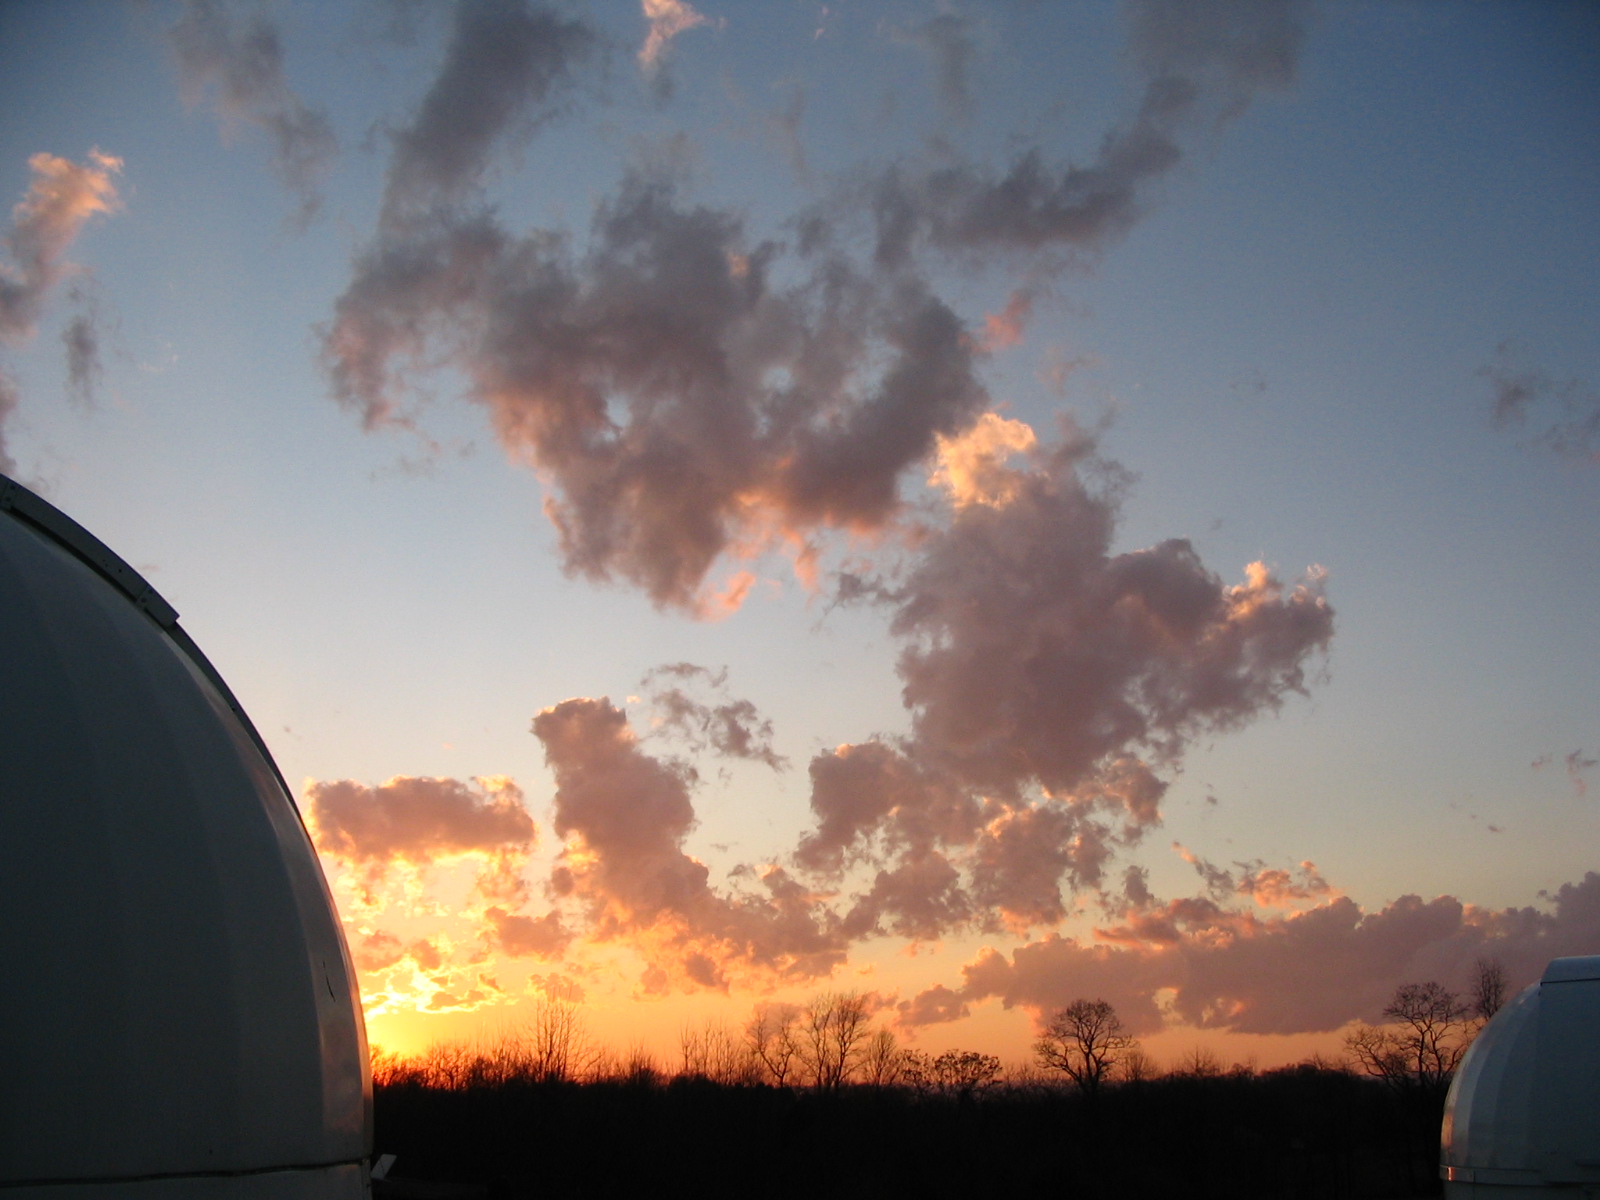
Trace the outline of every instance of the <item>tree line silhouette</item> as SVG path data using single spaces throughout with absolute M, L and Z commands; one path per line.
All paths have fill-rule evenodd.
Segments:
M 1398 987 L 1380 1024 L 1350 1031 L 1343 1061 L 1320 1058 L 1269 1071 L 1222 1063 L 1202 1046 L 1160 1071 L 1103 999 L 1075 999 L 1043 1024 L 1030 1062 L 1005 1068 L 997 1057 L 968 1049 L 928 1055 L 872 1024 L 873 999 L 851 992 L 825 992 L 804 1005 L 760 1004 L 741 1028 L 713 1021 L 681 1030 L 676 1063 L 663 1063 L 641 1046 L 612 1051 L 589 1038 L 577 1005 L 553 1000 L 537 1004 L 527 1022 L 489 1041 L 437 1044 L 413 1058 L 373 1051 L 378 1150 L 400 1156 L 388 1195 L 563 1196 L 637 1195 L 676 1180 L 698 1195 L 961 1196 L 1054 1194 L 1086 1198 L 1156 1196 L 1292 1198 L 1309 1200 L 1437 1195 L 1438 1125 L 1449 1078 L 1471 1038 L 1506 997 L 1499 964 L 1483 960 L 1467 997 L 1429 981 Z M 454 1188 L 407 1194 L 405 1180 L 456 1180 Z

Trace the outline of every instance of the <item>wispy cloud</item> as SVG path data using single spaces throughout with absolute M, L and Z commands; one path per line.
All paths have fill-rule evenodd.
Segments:
M 895 165 L 880 175 L 872 193 L 879 263 L 901 263 L 923 246 L 948 252 L 1097 251 L 1126 233 L 1141 216 L 1147 189 L 1179 165 L 1187 138 L 1221 127 L 1242 114 L 1260 92 L 1284 88 L 1292 81 L 1304 36 L 1305 9 L 1300 4 L 1258 0 L 1196 5 L 1170 0 L 1147 0 L 1132 6 L 1132 51 L 1147 80 L 1140 103 L 1131 119 L 1107 132 L 1094 159 L 1086 164 L 1052 164 L 1039 148 L 1024 150 L 1000 173 L 981 163 L 955 160 L 924 170 Z M 964 39 L 949 29 L 942 35 L 946 62 L 965 63 Z
M 0 261 L 0 344 L 18 345 L 33 336 L 49 295 L 61 282 L 79 271 L 66 257 L 70 247 L 88 221 L 96 215 L 113 213 L 121 206 L 114 178 L 122 169 L 122 160 L 93 148 L 83 165 L 45 152 L 29 157 L 32 179 L 27 195 L 12 208 L 11 223 L 0 240 L 9 261 Z M 76 316 L 64 332 L 70 387 L 86 396 L 98 372 L 98 340 L 92 307 Z M 9 473 L 17 468 L 5 445 L 5 424 L 20 401 L 16 384 L 0 369 L 0 468 Z
M 1579 378 L 1557 379 L 1541 369 L 1523 364 L 1519 350 L 1512 342 L 1504 342 L 1498 348 L 1499 361 L 1482 367 L 1477 374 L 1488 381 L 1492 388 L 1491 411 L 1495 425 L 1505 429 L 1530 429 L 1532 443 L 1567 459 L 1588 464 L 1600 464 L 1600 389 Z
M 962 117 L 969 115 L 974 107 L 971 74 L 978 51 L 978 23 L 974 19 L 946 9 L 922 21 L 896 30 L 895 37 L 926 52 L 934 69 L 935 92 L 941 104 L 951 115 Z
M 225 137 L 231 138 L 242 124 L 260 128 L 271 144 L 273 170 L 298 202 L 295 222 L 303 227 L 315 217 L 321 205 L 320 182 L 337 152 L 337 139 L 325 111 L 306 105 L 291 89 L 284 68 L 284 53 L 278 28 L 258 11 L 240 24 L 225 0 L 186 0 L 183 14 L 168 32 L 186 100 L 192 105 L 208 101 L 217 113 Z
M 28 161 L 34 175 L 27 195 L 12 209 L 12 222 L 2 241 L 11 262 L 0 264 L 0 340 L 16 343 L 32 335 L 47 296 L 74 268 L 65 255 L 82 228 L 94 215 L 111 213 L 121 205 L 113 177 L 122 170 L 122 160 L 94 149 L 84 165 L 47 153 L 34 154 Z
M 567 109 L 578 67 L 596 55 L 600 38 L 583 20 L 564 17 L 548 7 L 504 0 L 488 3 L 457 3 L 445 60 L 414 115 L 392 135 L 393 148 L 380 224 L 382 230 L 393 235 L 440 211 L 474 198 L 496 151 L 515 146 Z
M 673 663 L 652 669 L 640 683 L 648 692 L 658 731 L 684 740 L 691 750 L 709 750 L 723 757 L 759 761 L 776 770 L 784 769 L 788 762 L 773 749 L 773 722 L 762 717 L 752 701 L 726 696 L 726 670 L 715 671 L 688 663 Z M 707 700 L 698 699 L 696 693 L 710 693 Z

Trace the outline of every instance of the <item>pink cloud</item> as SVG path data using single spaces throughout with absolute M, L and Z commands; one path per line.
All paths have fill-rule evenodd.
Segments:
M 15 342 L 31 336 L 47 295 L 73 269 L 65 255 L 83 227 L 95 215 L 113 212 L 121 205 L 113 178 L 123 168 L 121 159 L 91 149 L 88 162 L 81 165 L 48 153 L 33 154 L 28 161 L 34 175 L 27 195 L 12 209 L 12 223 L 2 240 L 11 262 L 0 264 L 0 340 Z

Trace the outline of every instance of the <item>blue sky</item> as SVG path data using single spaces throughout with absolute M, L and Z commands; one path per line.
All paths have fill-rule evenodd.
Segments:
M 883 1021 L 931 1045 L 988 1043 L 1020 1058 L 1033 1016 L 1082 994 L 1108 994 L 1154 1038 L 1161 1023 L 1210 1036 L 1329 1036 L 1420 972 L 1459 986 L 1477 953 L 1500 955 L 1523 983 L 1553 954 L 1600 951 L 1597 865 L 1600 501 L 1600 142 L 1600 21 L 1588 5 L 706 4 L 645 64 L 646 12 L 620 2 L 577 5 L 58 4 L 0 10 L 0 191 L 15 205 L 3 254 L 9 295 L 0 364 L 17 402 L 0 427 L 12 471 L 116 548 L 164 592 L 260 726 L 321 840 L 383 1040 L 414 1045 L 508 1015 L 555 980 L 616 1040 L 833 986 L 873 991 Z M 1022 554 L 1011 591 L 985 592 L 971 553 L 985 506 L 928 483 L 942 437 L 968 447 L 986 414 L 1030 427 L 1044 450 L 982 460 L 1017 488 L 1085 489 L 1082 511 L 1114 523 L 1100 567 L 1148 562 L 1204 593 L 1214 627 L 1106 649 L 1122 608 L 1070 625 L 1101 593 L 1079 576 L 1037 592 L 1050 551 L 1089 526 L 1027 526 L 1010 500 L 991 505 Z M 578 496 L 610 459 L 507 421 L 547 420 L 567 369 L 598 391 L 611 430 L 660 439 L 681 457 L 631 459 L 658 532 L 630 549 L 590 540 L 585 576 L 543 506 L 616 534 L 645 513 Z M 999 825 L 1055 811 L 1106 856 L 1060 871 L 1061 916 L 1022 918 L 979 879 Z M 362 427 L 362 394 L 339 403 L 341 328 L 366 348 L 404 312 L 426 312 L 428 361 L 380 356 L 415 427 Z M 42 275 L 19 257 L 46 154 L 115 189 L 114 207 L 64 218 L 60 262 Z M 897 802 L 857 779 L 835 811 L 856 823 L 832 866 L 803 848 L 824 826 L 812 779 L 844 746 L 876 748 L 916 782 Z M 1031 153 L 1052 188 L 1085 168 L 1119 184 L 1102 225 L 1054 225 L 996 184 Z M 464 299 L 431 301 L 392 266 L 476 227 L 505 238 Z M 776 429 L 775 395 L 802 361 L 771 346 L 799 329 L 847 376 L 796 388 L 797 441 L 720 444 L 752 412 Z M 653 269 L 650 319 L 722 357 L 661 385 L 622 361 L 647 334 L 637 289 Z M 1294 613 L 1297 580 L 1332 614 L 1285 634 L 1215 615 L 1257 561 L 1281 587 L 1261 618 Z M 1115 739 L 1050 776 L 1037 763 L 1173 688 L 1172 743 Z M 561 63 L 546 92 L 471 58 L 472 20 L 534 31 L 534 62 Z M 708 512 L 724 524 L 708 568 L 670 596 L 645 582 L 684 527 Z M 1242 981 L 1270 946 L 1275 969 L 1348 975 L 1335 1004 L 1283 1004 Z M 771 867 L 798 884 L 818 959 L 771 947 Z M 899 417 L 874 416 L 912 312 L 950 318 L 903 359 L 919 373 Z M 623 212 L 630 177 L 671 197 L 628 227 L 655 266 L 604 243 L 594 217 Z M 801 493 L 800 463 L 853 411 L 855 468 Z M 1161 787 L 1157 805 L 1112 818 L 1101 793 L 1130 755 Z M 1205 701 L 1185 672 L 1234 630 L 1243 639 L 1222 666 L 1247 700 Z M 1164 80 L 1194 93 L 1150 122 L 1172 161 L 1118 159 Z M 905 831 L 956 793 L 987 815 L 929 843 Z M 995 679 L 1011 724 L 974 749 L 969 698 Z M 1063 416 L 1092 438 L 1102 466 L 1048 467 Z M 311 169 L 286 185 L 269 131 L 290 116 Z M 535 715 L 580 697 L 567 752 L 529 733 Z M 744 480 L 721 508 L 684 483 L 686 462 Z M 850 926 L 878 871 L 901 872 L 899 903 Z M 715 620 L 692 612 L 740 570 L 751 575 L 741 606 Z M 907 708 L 906 654 L 955 648 Z M 533 264 L 588 297 L 567 310 L 532 298 Z M 823 261 L 856 314 L 824 337 Z M 1154 690 L 1143 699 L 1083 682 L 1090 659 Z M 898 260 L 884 249 L 891 194 L 917 230 Z M 604 795 L 579 788 L 606 751 L 629 764 Z M 614 805 L 645 841 L 605 843 L 599 813 Z M 463 89 L 425 139 L 427 104 L 447 93 L 453 61 Z M 487 127 L 480 156 L 448 178 L 440 164 Z M 699 862 L 707 874 L 690 901 L 661 898 Z M 887 508 L 848 499 L 865 479 L 893 488 Z M 69 383 L 67 330 L 78 330 L 83 387 Z M 507 916 L 562 935 L 516 943 Z M 400 180 L 409 135 L 428 181 Z M 1194 561 L 1138 557 L 1186 538 Z M 808 584 L 790 559 L 802 542 L 818 556 Z M 907 632 L 917 598 L 945 615 Z M 837 603 L 846 576 L 879 600 Z M 968 388 L 934 420 L 942 386 Z M 472 781 L 508 776 L 521 798 Z M 530 384 L 529 355 L 557 365 Z

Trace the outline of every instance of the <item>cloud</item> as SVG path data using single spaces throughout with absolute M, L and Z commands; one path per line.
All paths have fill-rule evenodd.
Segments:
M 356 967 L 363 972 L 379 972 L 394 966 L 405 955 L 404 947 L 397 937 L 384 930 L 353 931 L 346 929 L 346 935 Z
M 613 192 L 597 203 L 586 237 L 543 227 L 518 234 L 501 225 L 480 191 L 493 155 L 514 128 L 525 133 L 561 112 L 600 41 L 587 27 L 523 5 L 461 7 L 447 59 L 412 123 L 396 133 L 379 235 L 360 253 L 322 342 L 335 395 L 371 428 L 419 428 L 413 372 L 454 367 L 508 451 L 540 472 L 568 574 L 640 587 L 657 606 L 712 617 L 736 607 L 754 576 L 744 564 L 776 549 L 793 554 L 804 575 L 816 562 L 821 538 L 877 534 L 907 522 L 906 476 L 992 407 L 979 375 L 984 355 L 1020 337 L 1033 296 L 1031 285 L 975 332 L 921 272 L 922 250 L 966 252 L 1097 244 L 1133 220 L 1138 189 L 1178 161 L 1177 137 L 1228 118 L 1258 90 L 1287 82 L 1299 40 L 1294 6 L 1224 5 L 1203 18 L 1161 4 L 1141 9 L 1133 34 L 1148 81 L 1137 119 L 1108 135 L 1097 162 L 1086 168 L 1053 169 L 1031 150 L 1000 175 L 962 161 L 874 170 L 868 230 L 853 186 L 828 195 L 784 225 L 782 238 L 753 235 L 743 212 L 693 202 L 679 166 L 687 147 L 671 141 L 627 170 Z M 948 13 L 918 28 L 953 89 L 963 89 L 975 30 Z M 662 37 L 689 27 L 694 10 L 665 3 L 645 10 Z
M 0 240 L 9 261 L 0 261 L 0 344 L 19 344 L 32 336 L 50 292 L 64 279 L 79 271 L 66 257 L 72 243 L 93 215 L 114 213 L 121 205 L 113 177 L 122 169 L 122 160 L 93 149 L 83 165 L 44 152 L 29 158 L 33 178 L 26 196 L 13 207 L 11 224 Z M 92 308 L 75 316 L 62 335 L 67 353 L 69 389 L 86 398 L 99 373 L 97 332 Z M 17 465 L 7 449 L 5 426 L 20 402 L 16 384 L 9 374 L 0 369 L 0 472 L 14 473 Z
M 815 756 L 810 763 L 811 807 L 816 819 L 816 828 L 802 837 L 795 854 L 796 862 L 810 870 L 834 875 L 857 861 L 875 861 L 890 850 L 916 857 L 928 855 L 940 844 L 961 844 L 974 838 L 982 813 L 975 798 L 936 773 L 926 771 L 901 748 L 882 740 L 846 745 Z
M 649 25 L 649 32 L 638 54 L 639 65 L 649 74 L 659 69 L 673 39 L 688 30 L 709 23 L 708 19 L 682 0 L 642 0 L 642 12 Z
M 17 407 L 19 400 L 17 390 L 9 375 L 0 370 L 0 473 L 14 475 L 17 469 L 17 464 L 8 451 L 5 433 L 5 428 L 8 420 Z
M 323 342 L 336 394 L 372 427 L 409 423 L 402 378 L 406 367 L 430 358 L 459 366 L 505 447 L 537 467 L 550 489 L 546 504 L 568 572 L 600 582 L 619 577 L 642 588 L 656 604 L 709 616 L 726 608 L 705 584 L 722 556 L 749 557 L 777 545 L 803 545 L 820 529 L 881 529 L 902 512 L 901 474 L 931 453 L 935 438 L 962 429 L 985 405 L 970 340 L 959 317 L 919 279 L 874 280 L 820 243 L 786 265 L 797 281 L 780 288 L 773 277 L 785 249 L 776 242 L 750 243 L 734 213 L 683 203 L 677 183 L 654 168 L 639 168 L 597 208 L 586 253 L 576 255 L 565 238 L 542 232 L 514 238 L 485 213 L 439 220 L 403 238 L 382 239 L 362 255 Z
M 902 1026 L 910 1028 L 965 1019 L 970 1013 L 970 1005 L 956 992 L 947 986 L 941 984 L 925 990 L 909 1001 L 902 1001 L 897 1004 L 898 1020 Z
M 187 0 L 183 14 L 167 33 L 176 58 L 184 97 L 191 106 L 209 98 L 220 120 L 224 136 L 230 138 L 241 124 L 253 125 L 266 133 L 272 148 L 272 169 L 300 203 L 295 221 L 303 227 L 315 216 L 322 202 L 318 186 L 337 150 L 337 139 L 324 111 L 308 107 L 290 88 L 284 70 L 284 54 L 278 30 L 261 14 L 254 15 L 242 28 L 236 25 L 227 5 L 213 0 Z
M 1259 860 L 1235 863 L 1238 873 L 1217 866 L 1174 842 L 1174 850 L 1195 869 L 1205 883 L 1208 894 L 1213 900 L 1226 902 L 1241 896 L 1249 897 L 1262 907 L 1291 907 L 1301 902 L 1332 893 L 1332 889 L 1311 861 L 1302 861 L 1296 871 L 1272 867 Z
M 559 913 L 552 912 L 538 918 L 509 912 L 498 906 L 491 906 L 485 912 L 487 937 L 494 949 L 513 958 L 530 956 L 544 958 L 558 958 L 575 935 L 564 926 Z
M 1581 881 L 1562 885 L 1543 908 L 1482 909 L 1445 895 L 1430 901 L 1405 895 L 1378 911 L 1364 911 L 1349 897 L 1337 896 L 1284 914 L 1266 915 L 1224 907 L 1207 898 L 1182 899 L 1155 906 L 1123 926 L 1098 930 L 1092 944 L 1053 934 L 1005 955 L 988 948 L 964 968 L 962 988 L 941 988 L 902 1007 L 912 1022 L 957 1018 L 973 1003 L 992 997 L 1042 1016 L 1083 995 L 1109 999 L 1132 1032 L 1149 1034 L 1173 1017 L 1196 1027 L 1247 1033 L 1291 1034 L 1332 1031 L 1356 1019 L 1375 1020 L 1399 983 L 1429 979 L 1464 988 L 1476 957 L 1499 958 L 1513 982 L 1536 980 L 1550 958 L 1591 952 L 1600 939 L 1600 873 L 1589 872 Z M 1159 994 L 1171 997 L 1164 1009 Z
M 981 164 L 956 160 L 923 171 L 896 166 L 879 176 L 873 196 L 879 262 L 902 263 L 922 243 L 948 251 L 988 250 L 1037 252 L 1050 249 L 1096 250 L 1128 232 L 1141 214 L 1144 193 L 1183 160 L 1183 140 L 1197 130 L 1216 129 L 1239 116 L 1260 91 L 1284 88 L 1291 82 L 1304 34 L 1304 5 L 1273 0 L 1245 0 L 1196 6 L 1177 0 L 1149 0 L 1132 6 L 1132 49 L 1147 82 L 1133 119 L 1106 134 L 1094 159 L 1086 165 L 1053 165 L 1038 148 L 1023 151 L 1000 174 Z M 964 65 L 963 39 L 947 29 L 945 62 Z
M 1058 445 L 1037 450 L 1022 469 L 992 465 L 988 490 L 1012 496 L 1003 504 L 967 504 L 957 509 L 947 527 L 930 535 L 899 595 L 891 628 L 905 643 L 898 665 L 918 751 L 973 785 L 1007 795 L 1032 782 L 1052 792 L 1069 793 L 1109 763 L 1135 753 L 1170 766 L 1193 735 L 1239 727 L 1305 687 L 1307 658 L 1327 649 L 1333 626 L 1319 571 L 1288 587 L 1260 562 L 1248 567 L 1244 583 L 1228 586 L 1204 567 L 1189 542 L 1175 538 L 1146 549 L 1112 555 L 1109 548 L 1116 521 L 1115 490 L 1093 490 L 1084 475 L 1094 467 L 1092 443 L 1068 428 Z
M 828 974 L 843 959 L 844 943 L 822 926 L 814 897 L 776 866 L 759 873 L 763 894 L 722 894 L 711 887 L 707 866 L 685 853 L 683 845 L 695 822 L 689 790 L 694 778 L 690 768 L 658 759 L 641 750 L 624 714 L 604 699 L 577 698 L 541 711 L 532 723 L 556 780 L 554 829 L 566 842 L 550 881 L 554 893 L 585 905 L 589 938 L 602 941 L 624 938 L 646 950 L 653 966 L 644 981 L 648 990 L 726 988 L 731 979 L 810 979 Z
M 308 824 L 318 851 L 357 870 L 370 887 L 382 881 L 395 863 L 423 869 L 437 862 L 471 858 L 480 861 L 477 889 L 488 899 L 521 903 L 527 888 L 520 872 L 537 841 L 537 830 L 523 803 L 523 793 L 509 778 L 498 776 L 476 777 L 471 784 L 447 778 L 397 776 L 375 787 L 349 780 L 308 782 L 303 793 Z
M 944 491 L 955 508 L 962 509 L 976 504 L 1001 508 L 1015 499 L 1025 477 L 1008 468 L 1011 457 L 1033 451 L 1037 446 L 1036 434 L 1026 423 L 1001 417 L 998 413 L 987 412 L 959 435 L 936 437 L 936 466 L 928 480 L 929 484 Z
M 1 240 L 11 261 L 0 265 L 0 341 L 17 343 L 32 335 L 49 292 L 74 269 L 66 258 L 67 251 L 87 221 L 96 214 L 112 213 L 121 206 L 113 178 L 122 168 L 122 160 L 93 149 L 83 165 L 44 152 L 29 157 L 33 178 L 27 195 L 13 207 L 11 226 Z
M 682 738 L 692 750 L 707 750 L 725 757 L 759 761 L 776 770 L 784 769 L 788 761 L 774 750 L 772 721 L 762 718 L 752 701 L 725 697 L 726 670 L 714 672 L 687 662 L 654 667 L 641 682 L 642 687 L 649 690 L 658 730 Z M 708 703 L 694 698 L 689 691 L 696 686 L 713 691 L 713 699 L 722 699 L 723 703 Z
M 962 116 L 969 115 L 974 106 L 970 75 L 977 52 L 977 24 L 971 19 L 950 11 L 943 11 L 918 24 L 897 32 L 900 40 L 924 50 L 934 66 L 936 94 L 942 106 L 953 115 Z
M 1583 776 L 1584 772 L 1600 764 L 1600 760 L 1586 756 L 1580 748 L 1568 754 L 1564 760 L 1567 772 L 1573 786 L 1575 795 L 1581 798 L 1587 794 L 1587 783 Z
M 982 340 L 983 348 L 990 353 L 1018 345 L 1022 340 L 1027 323 L 1031 315 L 1034 298 L 1029 289 L 1019 289 L 1012 293 L 1004 309 L 999 313 L 986 315 Z
M 1579 748 L 1565 755 L 1562 760 L 1573 789 L 1574 797 L 1581 798 L 1587 794 L 1587 781 L 1584 777 L 1584 773 L 1600 764 L 1600 761 L 1587 755 Z M 1551 764 L 1556 756 L 1550 752 L 1545 752 L 1531 762 L 1530 767 L 1537 771 Z
M 959 437 L 939 439 L 939 465 L 930 478 L 951 504 L 945 524 L 928 524 L 902 578 L 853 579 L 850 594 L 890 607 L 911 731 L 905 738 L 843 746 L 813 758 L 811 804 L 816 823 L 794 852 L 798 866 L 833 878 L 856 863 L 873 863 L 880 873 L 845 923 L 852 930 L 883 913 L 891 930 L 936 937 L 935 921 L 1022 930 L 1063 920 L 1069 895 L 1105 890 L 1107 868 L 1161 819 L 1162 771 L 1176 769 L 1193 738 L 1243 726 L 1305 690 L 1309 664 L 1330 645 L 1334 621 L 1317 570 L 1291 588 L 1258 562 L 1231 587 L 1204 567 L 1188 542 L 1174 539 L 1143 550 L 1111 553 L 1117 518 L 1118 474 L 1095 457 L 1093 442 L 1069 426 L 1055 445 L 1041 446 L 1026 425 L 990 413 Z M 1309 873 L 1295 879 L 1250 863 L 1240 882 L 1219 871 L 1224 891 L 1282 898 L 1320 885 Z
M 1570 460 L 1592 464 L 1600 463 L 1600 391 L 1578 377 L 1559 381 L 1540 369 L 1517 364 L 1518 351 L 1511 342 L 1498 346 L 1501 361 L 1482 367 L 1477 375 L 1488 380 L 1492 389 L 1492 417 L 1499 428 L 1534 426 L 1532 443 Z
M 472 198 L 498 146 L 524 139 L 564 109 L 577 66 L 596 52 L 599 38 L 585 21 L 563 17 L 546 7 L 513 0 L 492 0 L 482 3 L 458 2 L 444 63 L 410 122 L 395 132 L 380 226 L 392 232 L 439 209 Z
M 91 401 L 102 374 L 97 323 L 92 312 L 77 313 L 63 330 L 62 339 L 67 358 L 69 393 L 85 404 Z

